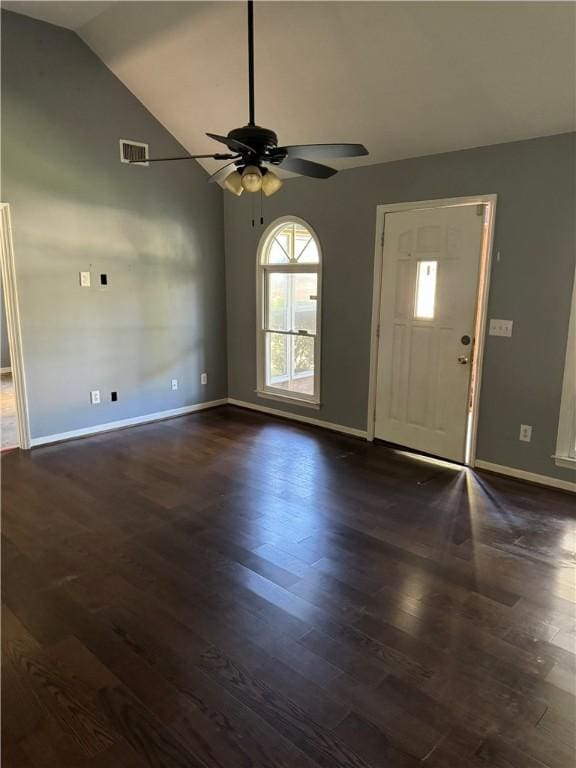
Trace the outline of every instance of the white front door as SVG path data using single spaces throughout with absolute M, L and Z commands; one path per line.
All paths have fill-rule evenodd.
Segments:
M 482 241 L 484 207 L 476 204 L 386 213 L 384 234 L 377 375 L 375 433 L 377 438 L 455 461 L 464 462 L 469 408 L 470 382 Z

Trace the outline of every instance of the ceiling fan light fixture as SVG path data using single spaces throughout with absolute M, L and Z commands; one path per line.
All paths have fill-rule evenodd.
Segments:
M 262 190 L 265 196 L 268 197 L 272 195 L 276 192 L 281 188 L 283 184 L 283 180 L 270 170 L 267 170 L 266 174 L 262 177 Z
M 254 165 L 247 165 L 243 172 L 241 179 L 241 184 L 243 189 L 248 192 L 257 192 L 261 190 L 262 186 L 262 174 L 260 169 Z
M 226 189 L 231 192 L 237 196 L 239 196 L 243 193 L 244 189 L 242 182 L 242 176 L 238 171 L 234 171 L 228 175 L 225 179 L 223 183 Z

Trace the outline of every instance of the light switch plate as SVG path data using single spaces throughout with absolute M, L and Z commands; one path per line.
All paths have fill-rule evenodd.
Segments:
M 95 390 L 90 392 L 90 400 L 91 404 L 99 404 L 101 401 L 100 396 L 100 392 L 99 390 Z
M 489 335 L 493 336 L 512 337 L 513 322 L 512 320 L 492 319 L 491 318 L 489 328 Z
M 178 379 L 175 378 L 171 380 L 171 388 L 173 391 L 178 390 Z
M 207 385 L 208 378 L 207 373 L 202 373 L 201 376 L 201 385 Z
M 531 441 L 532 427 L 531 425 L 527 425 L 521 424 L 520 427 L 519 441 L 529 442 Z
M 91 279 L 90 272 L 88 271 L 82 271 L 78 274 L 80 274 L 80 286 L 83 287 L 90 287 L 91 283 Z

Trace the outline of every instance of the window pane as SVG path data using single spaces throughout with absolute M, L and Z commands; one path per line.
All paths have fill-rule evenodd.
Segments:
M 287 233 L 280 232 L 274 237 L 269 247 L 268 252 L 266 255 L 265 262 L 271 264 L 288 263 L 289 261 L 290 247 L 289 237 Z
M 291 275 L 284 273 L 270 273 L 268 277 L 268 328 L 276 330 L 292 330 L 290 321 L 289 308 L 289 303 L 290 283 Z
M 278 382 L 285 382 L 289 377 L 289 367 L 288 342 L 291 337 L 283 334 L 266 333 L 266 383 L 270 386 L 276 386 Z
M 314 395 L 314 347 L 315 341 L 313 337 L 305 336 L 281 334 L 270 332 L 266 334 L 266 385 L 276 389 L 283 390 L 298 394 Z
M 314 371 L 314 338 L 306 336 L 291 336 L 292 344 L 293 366 L 293 377 L 298 380 L 301 377 L 313 377 Z M 308 383 L 304 386 L 308 387 Z
M 318 249 L 316 243 L 313 238 L 310 237 L 307 246 L 301 250 L 298 260 L 299 263 L 319 263 L 319 256 Z
M 268 272 L 267 311 L 267 328 L 272 330 L 297 331 L 305 330 L 311 333 L 316 333 L 317 301 L 316 297 L 318 276 L 314 273 L 284 273 Z
M 437 261 L 419 261 L 417 266 L 416 287 L 415 318 L 420 319 L 433 319 L 435 310 L 436 279 L 437 275 Z
M 300 225 L 295 225 L 293 234 L 294 238 L 294 259 L 300 263 L 318 263 L 319 259 L 318 249 L 315 242 L 308 229 Z
M 305 330 L 311 333 L 316 333 L 316 315 L 317 303 L 316 299 L 317 291 L 317 273 L 301 273 L 291 275 L 292 281 L 292 287 L 291 296 L 293 300 L 294 324 L 292 330 Z

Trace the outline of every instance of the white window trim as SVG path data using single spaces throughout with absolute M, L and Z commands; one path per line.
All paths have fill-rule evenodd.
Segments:
M 257 363 L 257 385 L 256 394 L 260 397 L 301 406 L 318 409 L 321 402 L 321 346 L 322 280 L 323 256 L 320 241 L 312 226 L 306 221 L 297 216 L 287 215 L 275 220 L 267 227 L 260 240 L 257 252 L 256 281 L 257 311 L 256 333 Z M 265 333 L 264 329 L 265 307 L 265 282 L 269 271 L 280 272 L 312 272 L 318 274 L 317 297 L 317 325 L 315 337 L 314 375 L 315 391 L 313 397 L 301 393 L 288 393 L 284 390 L 266 385 L 265 358 Z M 290 222 L 300 224 L 310 232 L 317 246 L 319 257 L 319 264 L 262 264 L 262 257 L 274 232 L 281 226 Z
M 576 274 L 575 274 L 566 353 L 563 385 L 559 420 L 556 450 L 554 457 L 557 466 L 576 469 L 576 337 Z

